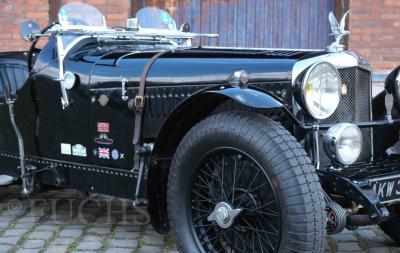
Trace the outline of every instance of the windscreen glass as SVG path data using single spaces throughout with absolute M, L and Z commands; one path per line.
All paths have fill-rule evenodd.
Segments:
M 66 25 L 71 26 L 85 26 L 98 27 L 102 27 L 106 26 L 104 18 L 102 14 L 99 10 L 92 6 L 84 3 L 69 3 L 60 8 L 58 15 L 60 24 L 64 26 Z
M 141 9 L 137 12 L 136 17 L 141 28 L 154 29 L 175 30 L 176 30 L 176 24 L 174 20 L 168 13 L 168 12 L 162 10 L 155 7 L 147 7 Z

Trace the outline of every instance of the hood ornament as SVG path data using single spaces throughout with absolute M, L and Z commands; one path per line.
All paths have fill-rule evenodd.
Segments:
M 341 43 L 343 37 L 349 34 L 350 34 L 350 32 L 345 30 L 346 20 L 347 17 L 349 13 L 349 11 L 347 11 L 342 17 L 339 24 L 335 16 L 331 11 L 329 14 L 329 21 L 332 32 L 330 35 L 334 35 L 335 37 L 335 41 L 331 44 L 328 47 L 328 51 L 333 52 L 339 52 L 343 51 L 345 46 Z

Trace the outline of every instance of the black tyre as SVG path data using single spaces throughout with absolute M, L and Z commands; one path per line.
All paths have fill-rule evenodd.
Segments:
M 199 123 L 187 133 L 181 142 L 174 156 L 168 181 L 168 211 L 170 223 L 180 251 L 185 253 L 208 252 L 323 252 L 323 241 L 326 224 L 325 204 L 322 190 L 317 176 L 310 160 L 301 146 L 290 133 L 279 124 L 261 115 L 251 113 L 227 112 L 211 116 Z
M 380 224 L 379 225 L 384 232 L 394 240 L 398 243 L 400 243 L 400 216 L 396 216 Z

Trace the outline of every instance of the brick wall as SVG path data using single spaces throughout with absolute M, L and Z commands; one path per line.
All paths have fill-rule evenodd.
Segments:
M 356 50 L 372 62 L 374 69 L 391 69 L 400 64 L 400 0 L 350 0 L 350 7 L 351 12 L 349 25 L 351 33 L 349 40 L 349 45 L 350 49 Z M 19 25 L 22 20 L 31 19 L 38 21 L 43 27 L 56 17 L 59 7 L 68 2 L 75 2 L 78 0 L 0 0 L 0 51 L 22 50 L 26 50 L 30 43 L 24 42 L 19 35 Z M 97 7 L 105 14 L 109 26 L 117 27 L 125 25 L 126 18 L 130 16 L 131 9 L 135 9 L 139 0 L 84 0 L 84 1 Z M 348 3 L 349 0 L 336 0 L 340 3 Z M 166 5 L 171 0 L 165 0 Z
M 19 34 L 19 26 L 22 21 L 30 19 L 36 21 L 43 27 L 56 17 L 59 7 L 68 2 L 77 2 L 77 0 L 0 0 L 0 52 L 5 51 L 14 51 L 27 50 L 30 44 L 30 43 L 22 40 Z M 81 2 L 86 2 L 95 6 L 102 11 L 105 16 L 109 26 L 114 27 L 120 27 L 125 26 L 125 21 L 130 14 L 130 0 L 87 0 Z
M 49 8 L 48 1 L 42 0 L 0 0 L 0 51 L 25 50 L 29 47 L 30 43 L 24 42 L 21 38 L 19 34 L 19 25 L 21 21 L 28 19 L 36 20 L 42 27 L 48 23 L 48 12 Z
M 385 70 L 392 69 L 400 64 L 400 0 L 350 0 L 350 6 L 351 14 L 349 23 L 351 34 L 349 40 L 349 48 L 358 52 L 369 60 L 372 64 L 375 70 Z

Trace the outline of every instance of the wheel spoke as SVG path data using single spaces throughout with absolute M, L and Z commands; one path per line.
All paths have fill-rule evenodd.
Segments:
M 191 206 L 193 228 L 196 232 L 199 242 L 207 252 L 220 252 L 243 253 L 254 252 L 266 253 L 275 252 L 278 246 L 281 231 L 280 226 L 280 213 L 278 208 L 277 199 L 274 188 L 265 172 L 251 157 L 239 151 L 227 149 L 213 153 L 205 157 L 195 170 L 195 176 L 192 183 Z M 220 207 L 228 208 L 228 217 L 233 217 L 231 222 L 226 228 L 220 223 L 224 220 L 215 215 Z M 208 216 L 212 221 L 207 220 Z
M 246 192 L 242 197 L 238 205 L 238 206 L 242 206 L 241 205 L 244 199 L 249 192 L 250 189 L 257 177 L 260 171 L 259 169 L 256 174 L 253 178 L 249 186 L 248 187 L 247 191 Z
M 234 161 L 233 172 L 233 176 L 232 191 L 231 193 L 232 197 L 232 203 L 234 203 L 235 195 L 235 191 L 236 175 L 237 164 L 237 160 L 235 157 Z

